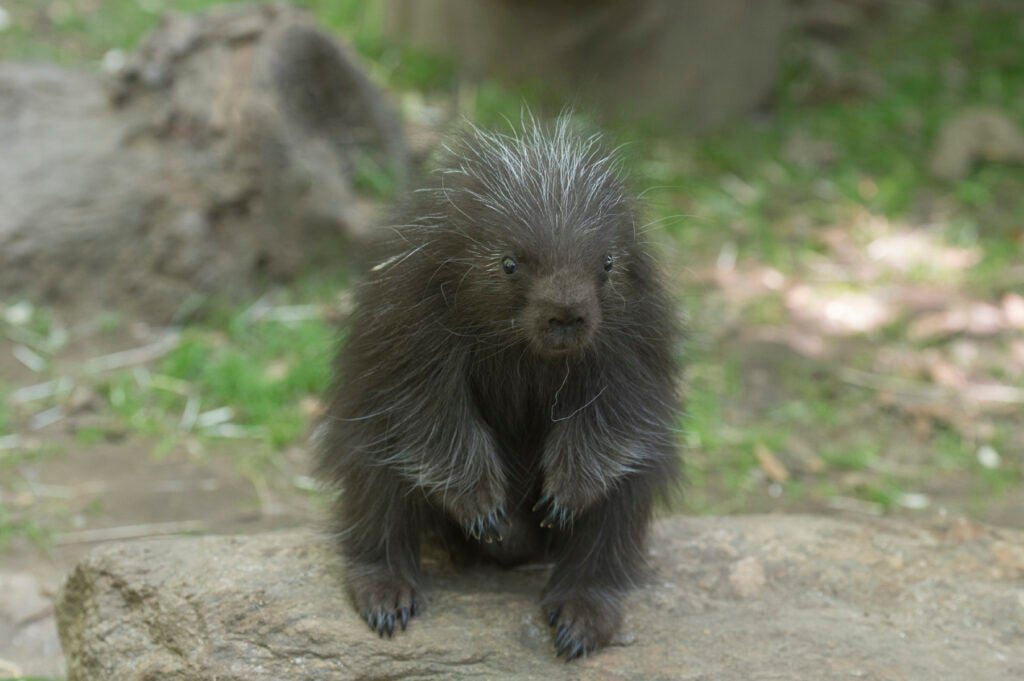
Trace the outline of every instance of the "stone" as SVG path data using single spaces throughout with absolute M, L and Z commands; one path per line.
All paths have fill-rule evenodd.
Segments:
M 35 576 L 24 572 L 0 572 L 0 639 L 4 653 L 0 657 L 0 677 L 28 675 L 49 676 L 63 676 L 64 672 L 60 651 L 60 645 L 53 615 L 53 592 L 49 593 Z M 17 664 L 8 660 L 8 655 L 18 660 Z
M 661 520 L 653 534 L 651 582 L 631 597 L 623 631 L 613 645 L 571 665 L 557 660 L 536 599 L 545 579 L 544 568 L 506 570 L 481 568 L 459 571 L 432 553 L 425 558 L 431 594 L 426 612 L 392 640 L 377 639 L 353 610 L 343 590 L 341 564 L 322 536 L 306 533 L 150 540 L 98 548 L 75 568 L 63 588 L 56 611 L 71 681 L 90 679 L 238 680 L 305 679 L 493 678 L 514 679 L 713 679 L 717 681 L 970 678 L 975 681 L 1024 678 L 1024 533 L 984 527 L 969 535 L 950 531 L 953 526 L 916 527 L 885 519 L 849 520 L 794 515 Z
M 400 185 L 409 169 L 399 116 L 345 45 L 318 27 L 308 15 L 286 4 L 220 6 L 199 15 L 168 15 L 134 52 L 116 60 L 106 75 L 39 64 L 0 63 L 0 295 L 59 304 L 84 316 L 97 309 L 121 308 L 160 323 L 176 321 L 211 296 L 249 295 L 269 280 L 290 278 L 316 262 L 335 263 L 366 237 L 365 210 L 353 188 L 360 168 L 376 167 Z
M 1004 112 L 992 108 L 978 107 L 964 110 L 944 122 L 940 128 L 929 162 L 929 169 L 935 177 L 953 182 L 966 178 L 978 163 L 994 163 L 1017 164 L 1024 163 L 1024 130 Z

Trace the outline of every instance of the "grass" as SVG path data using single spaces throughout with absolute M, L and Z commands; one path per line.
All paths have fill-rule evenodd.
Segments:
M 26 540 L 40 546 L 45 546 L 50 538 L 50 532 L 46 529 L 31 519 L 23 517 L 5 506 L 4 502 L 0 500 L 0 552 L 4 551 L 16 540 Z
M 301 398 L 320 395 L 325 389 L 329 371 L 329 361 L 334 342 L 330 328 L 323 321 L 310 321 L 287 325 L 275 322 L 251 323 L 236 316 L 226 329 L 189 329 L 183 344 L 161 363 L 160 370 L 164 374 L 194 386 L 200 399 L 210 407 L 233 406 L 240 424 L 265 428 L 267 444 L 275 448 L 296 440 L 305 430 L 308 418 L 298 407 Z
M 0 505 L 0 551 L 7 549 L 16 539 L 25 540 L 39 546 L 45 546 L 50 538 L 50 532 L 29 519 L 15 519 Z
M 47 520 L 39 517 L 31 506 L 26 508 L 19 505 L 18 498 L 21 486 L 14 474 L 24 466 L 43 463 L 46 458 L 62 455 L 62 450 L 54 444 L 44 443 L 37 447 L 0 450 L 0 554 L 15 542 L 27 542 L 42 549 L 49 546 L 52 530 Z M 0 427 L 0 437 L 5 432 Z M 0 400 L 0 408 L 5 403 Z
M 1024 125 L 1024 67 L 1020 15 L 982 3 L 945 3 L 927 14 L 898 18 L 837 50 L 841 74 L 853 84 L 845 94 L 834 94 L 805 41 L 793 41 L 785 54 L 782 78 L 771 116 L 695 139 L 617 123 L 608 127 L 614 142 L 626 142 L 623 153 L 638 187 L 650 187 L 647 197 L 670 261 L 684 269 L 713 262 L 724 249 L 734 250 L 736 260 L 773 267 L 787 277 L 806 277 L 809 267 L 827 254 L 822 232 L 866 214 L 900 225 L 932 220 L 928 206 L 938 206 L 945 243 L 981 249 L 982 261 L 965 273 L 964 291 L 989 297 L 1007 291 L 1007 268 L 1024 260 L 1022 168 L 987 164 L 953 185 L 930 177 L 926 163 L 941 123 L 968 106 L 994 107 Z M 885 422 L 901 433 L 908 427 L 879 406 L 863 411 L 871 396 L 840 383 L 828 367 L 807 361 L 761 367 L 773 380 L 774 394 L 753 403 L 749 362 L 742 347 L 712 337 L 721 305 L 701 284 L 681 290 L 697 329 L 684 428 L 692 493 L 685 505 L 695 512 L 741 510 L 761 502 L 769 488 L 756 452 L 766 447 L 793 470 L 784 495 L 796 503 L 846 494 L 889 508 L 919 483 L 917 477 L 878 470 L 895 453 L 871 424 Z M 183 437 L 179 424 L 192 396 L 203 412 L 229 406 L 232 420 L 258 444 L 260 465 L 272 465 L 275 454 L 303 438 L 310 418 L 304 404 L 324 390 L 333 342 L 332 327 L 320 318 L 291 324 L 251 321 L 240 308 L 222 308 L 186 329 L 181 346 L 146 374 L 123 372 L 101 385 L 101 393 L 126 427 L 163 439 Z M 16 21 L 0 43 L 0 58 L 41 58 L 96 67 L 109 48 L 128 49 L 156 24 L 158 12 L 173 3 L 157 0 L 55 3 L 66 10 L 30 23 L 36 3 L 6 2 Z M 452 63 L 392 44 L 384 37 L 381 4 L 356 0 L 306 0 L 299 2 L 326 25 L 348 38 L 378 79 L 400 94 L 452 98 L 457 87 Z M 1007 462 L 999 470 L 979 469 L 974 455 L 978 444 L 950 429 L 919 438 L 918 449 L 935 454 L 919 464 L 929 473 L 970 476 L 979 493 L 999 495 L 1019 483 L 1023 462 L 1011 443 L 1021 430 L 997 424 L 994 439 Z M 525 102 L 543 111 L 550 100 L 538 87 L 510 88 L 488 81 L 459 92 L 460 112 L 486 126 L 518 117 Z M 841 359 L 853 365 L 870 365 L 878 348 L 904 343 L 906 323 L 898 321 L 852 342 Z M 785 325 L 791 315 L 780 296 L 756 299 L 740 312 L 747 326 Z M 371 197 L 386 198 L 395 192 L 392 180 L 370 161 L 356 168 L 357 189 Z M 324 303 L 341 284 L 315 278 L 292 287 L 283 303 Z M 825 145 L 827 159 L 808 163 L 793 157 L 794 138 L 802 137 Z M 793 448 L 800 439 L 810 440 L 823 468 L 816 471 Z M 174 8 L 191 12 L 221 3 L 210 0 L 182 0 Z M 942 280 L 942 274 L 926 269 L 910 275 L 918 283 Z M 104 431 L 94 429 L 78 433 L 80 443 L 98 442 Z M 187 436 L 213 439 L 214 429 L 198 428 Z
M 240 470 L 250 477 L 262 478 L 273 472 L 275 452 L 301 441 L 307 435 L 312 412 L 326 388 L 330 375 L 330 363 L 337 341 L 335 327 L 322 317 L 286 322 L 252 319 L 251 310 L 219 307 L 212 310 L 202 320 L 188 325 L 177 348 L 146 371 L 122 371 L 111 376 L 99 386 L 100 393 L 125 429 L 158 439 L 161 443 L 154 450 L 157 455 L 192 437 L 212 443 L 230 439 L 248 443 L 237 456 Z M 327 301 L 316 291 L 324 287 L 322 281 L 289 293 L 275 304 L 284 306 L 301 299 L 304 305 L 327 305 Z M 76 433 L 79 443 L 99 442 L 108 434 L 102 429 L 93 428 Z
M 12 426 L 12 422 L 10 412 L 8 405 L 8 396 L 9 390 L 6 385 L 0 382 L 0 437 L 3 437 L 11 432 Z

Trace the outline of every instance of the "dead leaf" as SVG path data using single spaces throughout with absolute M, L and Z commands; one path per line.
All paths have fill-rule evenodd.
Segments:
M 798 129 L 786 138 L 782 152 L 787 161 L 802 168 L 813 168 L 831 165 L 835 162 L 838 156 L 835 145 L 831 140 L 818 138 L 811 135 L 803 129 Z
M 1024 573 L 1024 547 L 1014 544 L 1002 541 L 997 541 L 992 544 L 991 549 L 998 563 L 1006 569 L 1016 573 Z
M 1007 293 L 1002 300 L 1002 310 L 1007 324 L 1013 328 L 1017 329 L 1024 330 L 1024 296 L 1014 293 Z
M 976 336 L 990 336 L 998 333 L 1005 328 L 1003 312 L 999 307 L 988 303 L 976 302 L 967 302 L 938 313 L 923 315 L 915 320 L 908 329 L 908 338 L 917 341 L 927 341 L 963 333 Z
M 831 291 L 815 289 L 805 285 L 798 285 L 787 291 L 785 299 L 787 308 L 797 317 L 827 335 L 851 335 L 869 332 L 887 324 L 895 317 L 895 310 L 876 292 Z
M 1010 354 L 1015 372 L 1019 376 L 1024 370 L 1024 340 L 1016 340 L 1011 343 Z
M 948 362 L 939 352 L 932 350 L 923 354 L 929 375 L 934 382 L 943 386 L 955 389 L 963 389 L 968 383 L 968 377 L 961 369 Z
M 819 457 L 811 446 L 807 442 L 795 435 L 791 435 L 787 440 L 786 446 L 787 452 L 791 454 L 796 458 L 798 467 L 809 473 L 821 473 L 825 468 L 825 462 Z
M 986 534 L 985 528 L 981 525 L 965 518 L 957 518 L 947 527 L 943 533 L 943 540 L 954 543 L 962 543 L 974 541 L 982 537 Z
M 299 405 L 302 412 L 306 417 L 315 420 L 321 418 L 325 412 L 325 407 L 322 401 L 314 397 L 306 397 L 301 399 Z
M 760 595 L 766 584 L 766 576 L 763 564 L 755 557 L 749 556 L 736 562 L 732 567 L 728 578 L 731 586 L 737 595 L 742 598 L 752 598 Z
M 758 443 L 755 448 L 755 454 L 765 475 L 774 482 L 781 483 L 785 483 L 790 477 L 788 470 L 763 443 Z
M 977 108 L 964 111 L 945 123 L 940 130 L 934 151 L 929 162 L 929 168 L 936 177 L 951 181 L 962 179 L 967 176 L 977 162 L 1024 162 L 1024 135 L 1018 125 L 1000 110 L 987 108 Z
M 282 360 L 269 362 L 265 370 L 265 376 L 267 380 L 276 382 L 285 378 L 288 374 L 291 368 L 291 366 L 289 362 Z
M 824 355 L 826 348 L 823 338 L 818 334 L 792 326 L 783 327 L 760 327 L 743 331 L 743 342 L 748 343 L 767 343 L 778 344 L 788 348 L 800 356 L 811 358 L 818 358 Z
M 880 236 L 867 245 L 867 254 L 872 260 L 884 265 L 893 270 L 906 273 L 921 269 L 933 271 L 952 271 L 968 269 L 978 263 L 983 255 L 979 248 L 958 248 L 947 246 L 939 237 L 921 229 L 903 231 Z

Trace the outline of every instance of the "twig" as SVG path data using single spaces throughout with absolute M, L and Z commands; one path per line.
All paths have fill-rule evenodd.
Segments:
M 249 319 L 255 322 L 279 322 L 285 324 L 311 320 L 320 319 L 325 315 L 321 305 L 305 304 L 307 305 L 295 305 L 273 306 L 262 308 Z
M 41 352 L 49 351 L 47 338 L 23 328 L 12 326 L 7 326 L 4 331 L 4 335 L 13 342 L 23 344 Z
M 228 423 L 234 416 L 234 410 L 231 406 L 226 406 L 199 413 L 195 419 L 195 425 L 200 428 L 211 428 L 219 425 Z
M 154 388 L 171 392 L 182 396 L 189 397 L 192 391 L 192 387 L 188 382 L 175 378 L 161 374 L 152 374 L 149 378 L 149 385 Z
M 984 385 L 970 385 L 966 387 L 965 392 L 968 398 L 977 402 L 987 402 L 1007 404 L 1024 404 L 1024 390 L 1010 386 L 994 384 L 988 384 Z
M 156 523 L 122 526 L 64 533 L 58 536 L 54 543 L 58 545 L 65 545 L 93 543 L 116 540 L 135 539 L 199 531 L 206 528 L 205 522 L 198 520 Z
M 85 372 L 94 374 L 151 362 L 164 356 L 176 348 L 180 341 L 180 334 L 172 331 L 156 342 L 144 346 L 93 358 L 85 362 L 84 367 Z
M 23 618 L 16 623 L 19 628 L 23 628 L 35 623 L 43 621 L 53 616 L 55 612 L 54 606 L 52 603 Z M 20 675 L 15 674 L 16 677 Z
M 858 387 L 897 394 L 921 400 L 935 400 L 944 396 L 946 392 L 935 386 L 901 378 L 880 375 L 852 368 L 841 368 L 838 373 L 839 378 L 845 382 Z
M 49 336 L 43 336 L 17 326 L 6 326 L 4 332 L 7 337 L 14 342 L 23 344 L 38 352 L 45 354 L 51 354 L 63 346 L 68 341 L 68 330 L 61 325 L 57 325 L 51 332 Z
M 199 398 L 193 395 L 188 395 L 186 403 L 179 424 L 179 428 L 185 432 L 189 432 L 195 427 L 200 411 L 201 402 Z
M 242 426 L 231 423 L 224 423 L 212 426 L 204 430 L 204 434 L 213 437 L 217 437 L 229 439 L 259 439 L 266 436 L 266 429 L 258 426 Z
M 269 291 L 254 302 L 242 313 L 241 318 L 248 324 L 264 314 L 265 310 L 271 307 L 269 302 L 270 296 Z
M 207 492 L 212 492 L 216 491 L 220 488 L 220 484 L 218 480 L 214 478 L 207 478 L 198 481 L 198 483 L 188 480 L 164 480 L 155 485 L 152 489 L 154 493 L 165 493 L 169 494 L 178 493 Z
M 72 499 L 88 495 L 96 495 L 105 493 L 111 488 L 107 483 L 100 481 L 88 481 L 71 486 L 61 485 L 52 485 L 29 481 L 28 486 L 33 495 L 41 498 Z
M 828 506 L 835 510 L 874 516 L 883 516 L 884 510 L 880 504 L 849 497 L 837 496 L 828 499 Z
M 12 351 L 13 356 L 28 369 L 36 373 L 42 372 L 46 369 L 47 363 L 45 359 L 39 354 L 25 345 L 16 345 Z
M 62 406 L 59 405 L 43 411 L 36 414 L 30 419 L 29 424 L 30 429 L 34 431 L 40 430 L 56 423 L 62 420 L 68 415 Z
M 969 384 L 964 386 L 962 390 L 954 390 L 907 379 L 885 376 L 851 368 L 841 368 L 838 373 L 839 378 L 845 382 L 858 387 L 888 392 L 920 400 L 935 401 L 951 397 L 973 402 L 1008 404 L 1024 404 L 1024 389 L 1004 385 L 988 384 Z
M 10 400 L 16 403 L 26 403 L 50 397 L 57 394 L 69 392 L 74 386 L 74 381 L 67 376 L 49 381 L 20 388 L 12 392 L 10 396 Z

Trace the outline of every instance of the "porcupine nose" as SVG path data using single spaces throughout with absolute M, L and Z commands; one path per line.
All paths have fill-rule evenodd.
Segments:
M 550 330 L 554 332 L 565 333 L 575 333 L 585 325 L 585 319 L 581 311 L 575 306 L 558 308 L 549 319 L 548 322 Z
M 534 333 L 535 346 L 544 354 L 561 355 L 580 350 L 588 344 L 601 319 L 595 287 L 585 272 L 563 269 L 538 281 L 532 292 L 529 315 Z
M 558 351 L 564 351 L 577 348 L 589 334 L 589 322 L 585 303 L 575 303 L 549 304 L 546 317 L 547 321 L 547 341 L 551 349 Z

